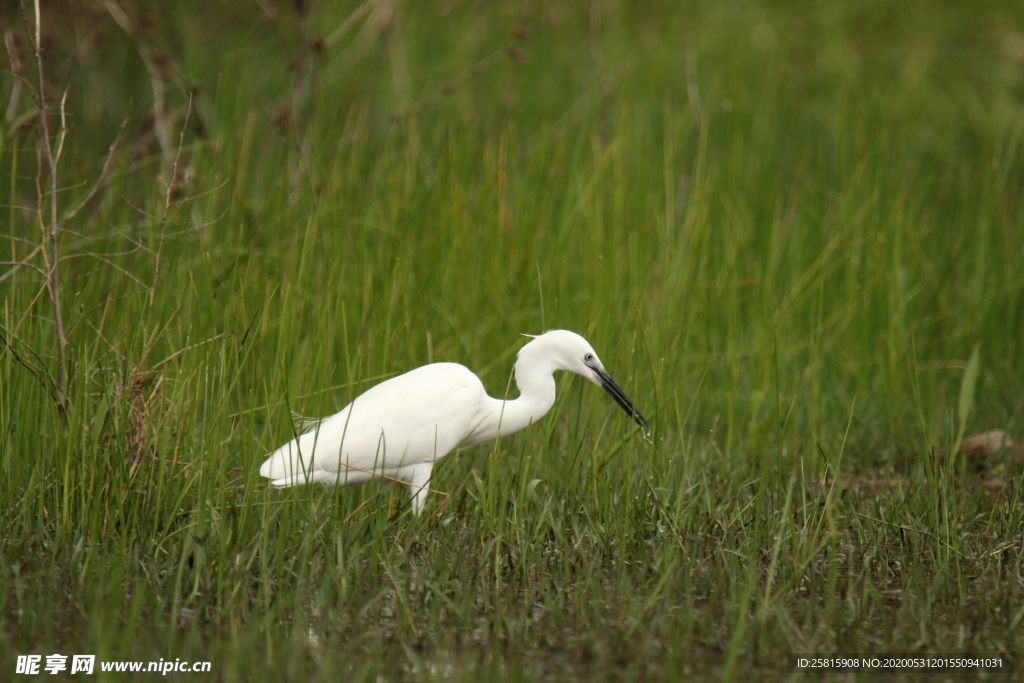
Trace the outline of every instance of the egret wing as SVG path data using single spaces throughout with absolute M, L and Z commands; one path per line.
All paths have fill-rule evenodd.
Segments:
M 324 420 L 311 430 L 278 449 L 264 462 L 260 470 L 261 475 L 274 480 L 275 485 L 288 485 L 310 481 L 325 483 L 357 483 L 398 468 L 435 460 L 446 454 L 470 433 L 478 420 L 478 413 L 487 395 L 477 376 L 463 366 L 451 363 L 438 363 L 421 367 L 377 385 L 358 397 L 340 412 Z

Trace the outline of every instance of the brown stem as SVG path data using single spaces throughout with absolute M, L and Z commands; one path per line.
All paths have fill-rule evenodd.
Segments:
M 51 219 L 49 227 L 45 226 L 45 217 L 40 213 L 45 242 L 47 246 L 44 256 L 48 273 L 47 284 L 54 312 L 54 326 L 57 339 L 57 384 L 60 415 L 65 419 L 66 380 L 64 365 L 64 350 L 67 342 L 64 330 L 60 294 L 58 247 L 57 242 L 59 223 L 57 203 L 58 183 L 58 166 L 59 156 L 55 156 L 50 144 L 49 130 L 45 108 L 44 73 L 41 54 L 41 13 L 39 0 L 34 0 L 35 20 L 35 42 L 34 47 L 38 81 L 37 96 L 41 135 L 38 143 L 46 158 L 50 177 L 49 199 Z M 62 100 L 61 148 L 66 131 L 64 121 Z
M 76 216 L 98 193 L 106 184 L 107 179 L 114 164 L 116 152 L 120 144 L 125 127 L 131 115 L 131 110 L 120 126 L 118 133 L 108 152 L 98 180 L 84 198 L 58 222 L 58 230 L 63 230 L 68 222 Z M 9 265 L 14 266 L 0 276 L 0 283 L 11 277 L 20 269 L 26 267 L 40 269 L 31 262 L 39 253 L 43 253 L 48 244 L 44 235 L 44 241 L 38 245 L 26 256 L 18 262 L 5 262 L 0 265 Z
M 131 104 L 129 104 L 129 111 L 119 128 L 118 132 L 114 140 L 109 147 L 108 153 L 101 170 L 100 177 L 85 197 L 70 211 L 64 216 L 60 223 L 61 228 L 84 208 L 98 193 L 105 185 L 110 172 L 114 165 L 116 152 L 122 139 L 125 128 L 131 116 Z
M 104 4 L 109 14 L 135 44 L 137 50 L 150 78 L 153 95 L 153 103 L 152 108 L 154 127 L 154 134 L 163 155 L 165 165 L 169 165 L 171 156 L 170 137 L 170 125 L 167 119 L 166 112 L 165 94 L 166 86 L 160 69 L 148 44 L 139 37 L 138 28 L 135 23 L 114 0 L 105 0 Z
M 140 369 L 151 348 L 154 339 L 150 337 L 150 325 L 155 301 L 155 297 L 160 275 L 162 250 L 165 239 L 165 226 L 172 203 L 172 194 L 177 180 L 179 163 L 192 106 L 192 97 L 190 94 L 188 107 L 182 127 L 177 151 L 172 168 L 172 174 L 167 187 L 164 210 L 159 223 L 159 236 L 156 251 L 154 255 L 155 261 L 153 280 L 148 293 L 148 307 L 145 324 L 143 330 L 143 351 L 136 372 Z

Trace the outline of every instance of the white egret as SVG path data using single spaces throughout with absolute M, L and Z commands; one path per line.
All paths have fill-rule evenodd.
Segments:
M 513 371 L 521 394 L 517 399 L 503 400 L 490 397 L 478 377 L 466 367 L 455 363 L 436 363 L 423 366 L 372 387 L 335 415 L 318 421 L 305 433 L 274 451 L 261 466 L 260 474 L 278 488 L 315 483 L 342 485 L 365 482 L 382 475 L 410 484 L 413 511 L 418 515 L 424 505 L 434 463 L 454 449 L 474 446 L 525 428 L 545 415 L 555 402 L 555 370 L 571 371 L 602 387 L 649 435 L 650 429 L 647 421 L 605 369 L 592 347 L 581 335 L 565 330 L 552 330 L 534 338 L 520 349 Z

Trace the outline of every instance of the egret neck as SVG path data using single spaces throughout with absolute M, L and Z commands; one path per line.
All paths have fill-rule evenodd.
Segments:
M 487 406 L 490 414 L 485 417 L 479 430 L 487 434 L 479 443 L 494 439 L 500 430 L 502 434 L 510 434 L 523 429 L 540 420 L 553 406 L 556 396 L 556 385 L 553 375 L 558 368 L 551 358 L 529 352 L 531 345 L 527 345 L 520 354 L 515 365 L 515 379 L 521 395 L 515 399 L 506 400 L 490 398 Z

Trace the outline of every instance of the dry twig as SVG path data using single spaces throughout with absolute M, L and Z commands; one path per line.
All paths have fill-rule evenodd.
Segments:
M 64 363 L 64 351 L 67 341 L 64 331 L 60 295 L 58 248 L 57 242 L 59 227 L 57 199 L 58 189 L 58 165 L 66 133 L 66 121 L 64 112 L 67 91 L 61 101 L 61 128 L 60 141 L 56 155 L 51 146 L 48 123 L 45 108 L 45 85 L 41 41 L 41 13 L 39 0 L 34 0 L 35 18 L 34 52 L 38 79 L 36 95 L 38 104 L 40 132 L 37 151 L 38 170 L 36 183 L 39 206 L 39 221 L 45 247 L 42 251 L 47 272 L 47 282 L 54 313 L 53 323 L 57 340 L 57 383 L 60 414 L 65 417 L 66 381 Z M 46 159 L 50 177 L 49 204 L 51 219 L 47 227 L 42 204 L 45 194 L 42 189 L 42 156 Z
M 46 85 L 42 55 L 42 20 L 39 0 L 34 0 L 34 30 L 30 27 L 27 11 L 23 11 L 26 32 L 32 44 L 37 78 L 35 95 L 37 102 L 39 132 L 36 151 L 37 163 L 36 180 L 37 207 L 35 211 L 41 234 L 41 241 L 25 256 L 19 260 L 0 262 L 10 268 L 0 276 L 0 282 L 7 280 L 24 267 L 41 273 L 45 279 L 53 310 L 52 322 L 56 338 L 56 402 L 62 419 L 66 419 L 67 376 L 65 353 L 68 337 L 65 327 L 61 295 L 61 278 L 60 263 L 67 258 L 60 255 L 58 241 L 67 224 L 92 200 L 107 183 L 128 117 L 122 124 L 109 150 L 99 178 L 88 193 L 63 217 L 59 216 L 58 195 L 63 190 L 59 186 L 59 169 L 68 130 L 66 110 L 68 93 L 66 88 L 60 100 L 60 128 L 56 140 L 51 139 L 49 122 L 46 109 Z M 4 36 L 10 53 L 14 54 L 13 37 L 8 30 Z M 44 265 L 37 265 L 34 261 L 41 253 Z M 44 190 L 44 171 L 48 176 L 48 189 Z M 9 108 L 8 117 L 15 115 Z M 10 106 L 17 105 L 12 99 Z
M 140 369 L 151 348 L 155 338 L 150 336 L 150 328 L 156 292 L 158 286 L 161 268 L 161 260 L 165 237 L 166 222 L 172 205 L 172 195 L 177 179 L 180 159 L 188 123 L 191 112 L 192 100 L 190 95 L 189 102 L 189 107 L 181 130 L 178 149 L 173 164 L 171 177 L 168 183 L 165 198 L 165 207 L 158 226 L 159 236 L 157 246 L 154 256 L 155 262 L 152 285 L 148 289 L 148 305 L 146 318 L 143 330 L 143 349 L 136 372 Z
M 166 114 L 165 91 L 165 83 L 153 53 L 148 44 L 141 39 L 138 27 L 115 0 L 104 0 L 105 7 L 112 18 L 133 41 L 150 77 L 153 94 L 153 104 L 152 108 L 154 133 L 163 156 L 165 164 L 169 165 L 171 161 L 170 129 Z

